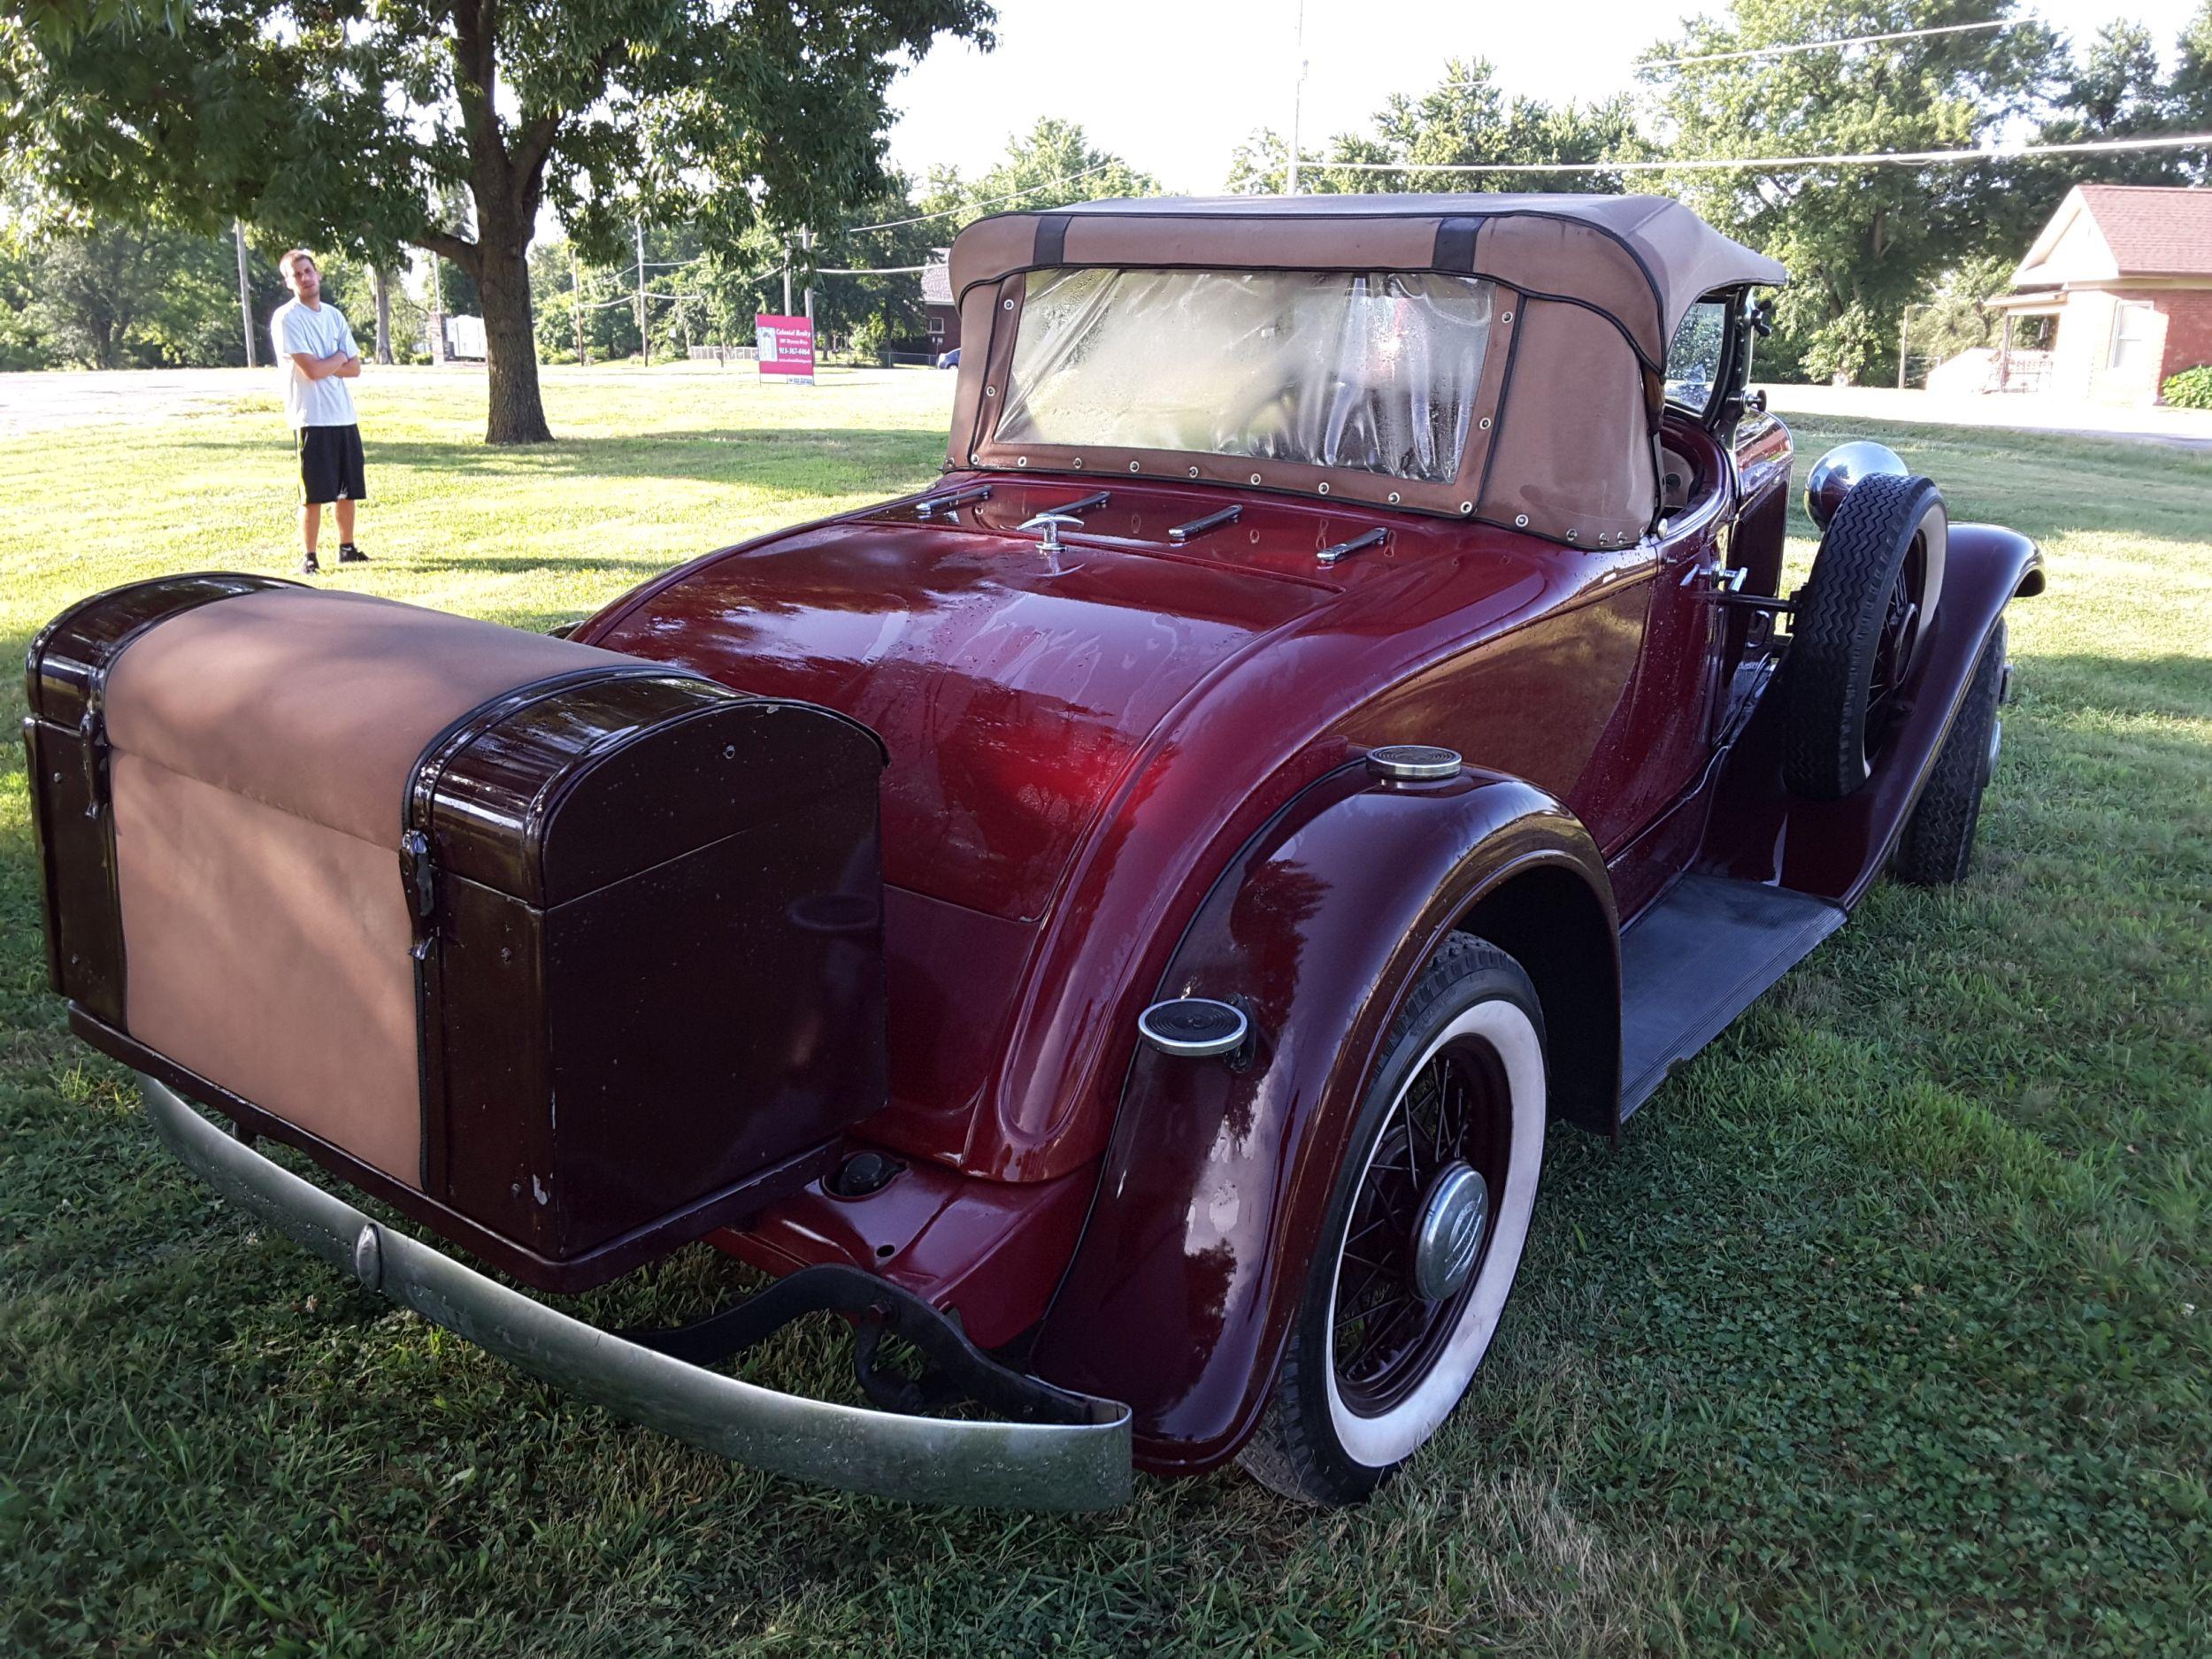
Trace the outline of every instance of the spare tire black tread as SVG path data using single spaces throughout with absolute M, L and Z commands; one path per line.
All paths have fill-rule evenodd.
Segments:
M 1900 518 L 1909 512 L 1917 523 L 1923 491 L 1940 503 L 1940 491 L 1925 477 L 1877 474 L 1855 484 L 1831 519 L 1793 618 L 1785 695 L 1782 763 L 1785 784 L 1795 795 L 1810 799 L 1838 800 L 1855 792 L 1865 781 L 1869 683 L 1886 601 L 1906 548 L 1895 531 Z
M 1999 710 L 2006 655 L 2006 627 L 2001 618 L 1983 649 L 1968 690 L 1937 757 L 1921 795 L 1901 833 L 1892 865 L 1892 874 L 1909 884 L 1929 887 L 1955 884 L 1968 874 L 1987 776 L 1989 742 Z

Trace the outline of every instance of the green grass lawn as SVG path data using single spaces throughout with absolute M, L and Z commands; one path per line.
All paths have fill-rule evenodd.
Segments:
M 19 752 L 0 762 L 0 1651 L 449 1654 L 1814 1653 L 2212 1653 L 2212 1392 L 2207 1193 L 2212 1151 L 2212 457 L 2120 444 L 1901 428 L 1878 433 L 1947 488 L 1956 516 L 2008 521 L 2044 544 L 2051 588 L 2011 612 L 2019 685 L 1970 881 L 1945 894 L 1879 887 L 1851 924 L 1652 1101 L 1619 1148 L 1558 1138 L 1521 1290 L 1474 1395 L 1414 1469 L 1362 1512 L 1289 1509 L 1239 1476 L 1140 1486 L 1127 1510 L 1072 1520 L 924 1510 L 808 1490 L 735 1470 L 524 1380 L 227 1213 L 157 1148 L 121 1071 L 73 1043 L 45 987 Z M 480 381 L 373 371 L 361 384 L 373 488 L 361 538 L 378 563 L 327 580 L 534 627 L 583 614 L 658 567 L 749 533 L 919 484 L 935 471 L 950 376 L 842 373 L 814 389 L 759 389 L 744 370 L 554 371 L 551 448 L 496 455 L 480 449 Z M 156 425 L 75 429 L 0 442 L 0 643 L 15 661 L 36 624 L 84 592 L 167 570 L 290 566 L 289 449 L 272 398 Z M 609 1318 L 697 1309 L 740 1277 L 703 1247 L 591 1304 Z M 839 1340 L 809 1331 L 758 1359 L 749 1374 L 784 1386 L 830 1387 Z M 1804 424 L 1806 458 L 1845 434 Z

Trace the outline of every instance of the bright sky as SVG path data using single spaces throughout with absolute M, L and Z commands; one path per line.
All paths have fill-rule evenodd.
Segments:
M 1209 194 L 1222 188 L 1234 145 L 1262 125 L 1286 133 L 1291 121 L 1298 0 L 1124 0 L 1107 7 L 1064 0 L 997 0 L 999 48 L 987 56 L 965 45 L 941 45 L 893 87 L 893 102 L 902 114 L 890 138 L 892 161 L 919 176 L 927 166 L 948 162 L 973 175 L 997 161 L 1010 136 L 1051 113 L 1079 122 L 1095 146 L 1122 156 L 1177 193 Z M 1393 91 L 1425 91 L 1451 56 L 1489 58 L 1505 90 L 1557 102 L 1588 102 L 1634 87 L 1630 66 L 1641 48 L 1667 35 L 1664 8 L 1624 0 L 1573 0 L 1554 6 L 1480 4 L 1466 0 L 1390 0 L 1387 4 L 1306 0 L 1304 27 L 1305 81 L 1301 133 L 1310 156 L 1333 133 L 1361 127 Z M 2042 0 L 2034 14 L 2081 42 L 2116 15 L 2109 0 Z M 2197 0 L 2120 0 L 2119 14 L 2145 23 L 2167 55 Z

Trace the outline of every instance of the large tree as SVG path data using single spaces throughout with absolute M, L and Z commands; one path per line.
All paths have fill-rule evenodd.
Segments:
M 885 96 L 902 55 L 919 54 L 947 32 L 990 43 L 986 0 L 826 0 L 755 6 L 701 0 L 42 0 L 0 23 L 0 158 L 37 178 L 55 204 L 116 219 L 150 215 L 205 232 L 242 216 L 268 233 L 394 264 L 403 242 L 431 250 L 465 271 L 480 290 L 489 362 L 488 442 L 530 442 L 549 437 L 538 390 L 527 254 L 542 208 L 549 208 L 588 259 L 614 264 L 635 219 L 690 223 L 710 244 L 734 247 L 757 222 L 791 227 L 834 222 L 847 205 L 881 187 Z M 467 196 L 465 216 L 442 207 L 458 189 Z
M 2185 25 L 2177 43 L 2177 61 L 2167 97 L 2167 115 L 2177 131 L 2198 132 L 2212 130 L 2212 0 L 2204 0 Z M 2194 182 L 2202 182 L 2206 176 L 2206 157 L 2200 152 L 2194 157 L 2189 175 Z
M 2055 115 L 2037 133 L 2039 142 L 2067 143 L 2192 130 L 2179 121 L 2180 88 L 2162 80 L 2158 51 L 2152 35 L 2139 24 L 2116 20 L 2103 27 L 2062 71 Z M 2112 152 L 2086 158 L 2079 154 L 2044 157 L 2039 170 L 2046 175 L 2039 189 L 2023 180 L 2035 196 L 2029 211 L 2047 212 L 2076 180 L 2088 175 L 2101 182 L 2144 185 L 2188 184 L 2204 152 L 2172 150 Z M 2185 73 L 2190 36 L 2185 33 L 2180 42 Z M 2212 17 L 2211 0 L 2198 22 Z
M 1043 117 L 1025 134 L 1010 136 L 1005 155 L 986 172 L 968 179 L 949 166 L 931 170 L 917 211 L 941 216 L 931 236 L 942 246 L 964 222 L 993 212 L 1029 211 L 1088 200 L 1147 196 L 1160 194 L 1157 181 L 1112 153 L 1094 148 L 1081 125 L 1062 118 Z
M 234 250 L 230 241 L 192 236 L 150 225 L 102 226 L 45 241 L 32 263 L 30 318 L 44 338 L 53 364 L 73 362 L 93 370 L 243 362 Z M 275 289 L 274 272 L 264 263 L 267 291 Z
M 1302 159 L 1300 191 L 1313 194 L 1456 190 L 1563 190 L 1616 192 L 1624 188 L 1617 173 L 1457 173 L 1428 170 L 1434 167 L 1554 163 L 1590 163 L 1630 158 L 1640 152 L 1628 100 L 1617 96 L 1587 105 L 1552 105 L 1537 99 L 1505 96 L 1487 59 L 1448 60 L 1440 83 L 1419 96 L 1394 94 L 1373 118 L 1371 132 L 1337 134 L 1325 144 L 1322 157 Z M 1262 129 L 1237 149 L 1228 183 L 1236 193 L 1279 193 L 1287 188 L 1287 145 L 1279 134 Z
M 1649 53 L 1644 73 L 1658 89 L 1667 155 L 1714 159 L 1969 150 L 1995 136 L 2009 121 L 2040 111 L 2061 65 L 2055 38 L 2020 16 L 2003 0 L 1736 0 L 1723 19 L 1695 19 L 1677 40 Z M 1816 377 L 1855 380 L 1893 368 L 1897 315 L 1959 260 L 2001 249 L 2018 252 L 2033 228 L 2033 207 L 2008 196 L 2004 163 L 1742 168 L 1661 175 L 1712 223 L 1784 262 L 1793 277 L 1780 301 L 1780 353 Z M 2008 27 L 1758 57 L 1721 56 L 1772 46 L 1941 27 L 1995 18 Z

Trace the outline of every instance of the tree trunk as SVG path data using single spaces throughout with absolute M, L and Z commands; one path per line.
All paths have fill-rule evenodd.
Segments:
M 373 267 L 374 309 L 375 360 L 379 365 L 388 365 L 393 362 L 390 342 L 390 311 L 388 278 L 381 266 Z
M 541 407 L 525 239 L 504 239 L 487 234 L 481 240 L 480 267 L 477 274 L 483 311 L 489 389 L 486 442 L 494 445 L 544 442 L 553 440 Z

